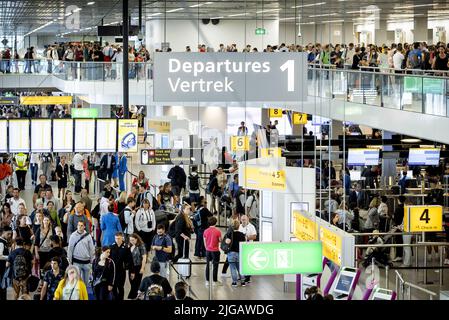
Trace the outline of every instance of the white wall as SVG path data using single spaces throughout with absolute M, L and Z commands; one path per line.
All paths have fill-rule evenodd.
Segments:
M 280 22 L 279 29 L 279 43 L 285 42 L 287 44 L 291 44 L 293 43 L 305 45 L 309 43 L 320 43 L 322 44 L 333 43 L 331 44 L 356 42 L 353 32 L 353 23 L 348 23 L 314 24 L 301 24 L 301 37 L 297 37 L 298 31 L 298 26 L 291 22 L 287 23 Z
M 186 119 L 192 121 L 200 121 L 203 126 L 220 130 L 224 132 L 226 130 L 227 120 L 227 109 L 220 107 L 194 107 L 172 106 L 164 106 L 163 116 L 175 116 L 179 119 Z
M 205 25 L 200 21 L 194 20 L 182 20 L 166 21 L 166 25 L 163 20 L 146 21 L 146 42 L 153 50 L 160 47 L 160 42 L 169 42 L 170 46 L 173 51 L 185 51 L 185 46 L 190 46 L 193 51 L 197 51 L 197 46 L 199 43 L 217 49 L 220 43 L 227 45 L 235 43 L 240 52 L 248 44 L 258 48 L 260 52 L 269 44 L 273 45 L 278 44 L 279 30 L 279 24 L 278 20 L 265 21 L 263 26 L 267 31 L 267 35 L 255 36 L 255 29 L 262 26 L 262 22 L 258 21 L 256 26 L 256 21 L 239 21 L 221 20 L 218 25 L 209 24 Z M 166 34 L 164 39 L 164 27 L 166 26 Z

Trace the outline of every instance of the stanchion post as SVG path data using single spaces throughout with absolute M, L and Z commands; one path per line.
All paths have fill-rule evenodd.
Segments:
M 443 251 L 444 247 L 443 246 L 439 246 L 439 258 L 440 262 L 439 283 L 441 287 L 443 284 L 443 275 L 444 271 L 443 266 Z
M 213 286 L 212 271 L 213 267 L 212 266 L 212 260 L 210 260 L 206 263 L 208 263 L 209 271 L 209 300 L 213 300 L 212 293 L 212 284 Z
M 385 287 L 388 291 L 389 287 L 389 266 L 387 265 L 385 269 L 386 275 L 385 273 L 385 278 L 386 284 L 385 282 Z

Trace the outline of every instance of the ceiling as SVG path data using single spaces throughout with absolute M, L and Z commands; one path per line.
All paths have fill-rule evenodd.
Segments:
M 239 0 L 189 1 L 157 1 L 143 0 L 143 19 L 191 19 L 216 18 L 223 20 L 231 20 L 278 19 L 282 22 L 291 23 L 320 23 L 339 22 L 362 23 L 374 18 L 393 21 L 409 20 L 415 17 L 424 17 L 444 19 L 449 19 L 449 0 L 437 1 L 427 0 L 392 1 L 382 0 L 378 1 L 334 0 L 251 0 L 243 1 Z M 122 22 L 122 7 L 121 0 L 39 0 L 16 0 L 12 1 L 0 0 L 0 36 L 25 35 L 31 32 L 40 34 L 55 35 L 78 30 L 79 34 L 96 35 L 95 26 L 101 24 L 102 18 L 104 24 L 117 24 Z M 129 0 L 130 16 L 134 25 L 138 25 L 139 0 Z

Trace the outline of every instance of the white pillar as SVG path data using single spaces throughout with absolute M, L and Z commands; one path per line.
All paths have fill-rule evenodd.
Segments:
M 429 17 L 426 16 L 422 17 L 415 17 L 414 20 L 414 28 L 413 32 L 414 38 L 413 40 L 416 42 L 420 42 L 424 41 L 428 42 L 428 18 Z
M 376 26 L 374 38 L 374 43 L 379 44 L 377 45 L 387 44 L 387 21 L 383 19 L 379 19 L 378 24 L 378 26 L 376 23 Z

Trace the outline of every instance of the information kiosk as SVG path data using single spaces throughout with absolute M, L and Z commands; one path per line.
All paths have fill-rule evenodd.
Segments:
M 360 270 L 355 268 L 349 267 L 342 267 L 340 271 L 332 285 L 331 289 L 329 293 L 334 296 L 334 300 L 351 300 L 356 286 L 360 277 Z
M 396 298 L 396 292 L 395 292 L 391 290 L 382 288 L 376 286 L 372 289 L 368 289 L 365 293 L 363 300 L 395 300 Z
M 306 300 L 305 292 L 307 288 L 311 287 L 316 286 L 320 288 L 324 295 L 327 295 L 339 271 L 339 267 L 331 262 L 331 261 L 324 257 L 323 260 L 323 273 L 305 274 L 301 275 L 301 282 L 300 286 L 301 290 L 300 297 L 301 300 Z

